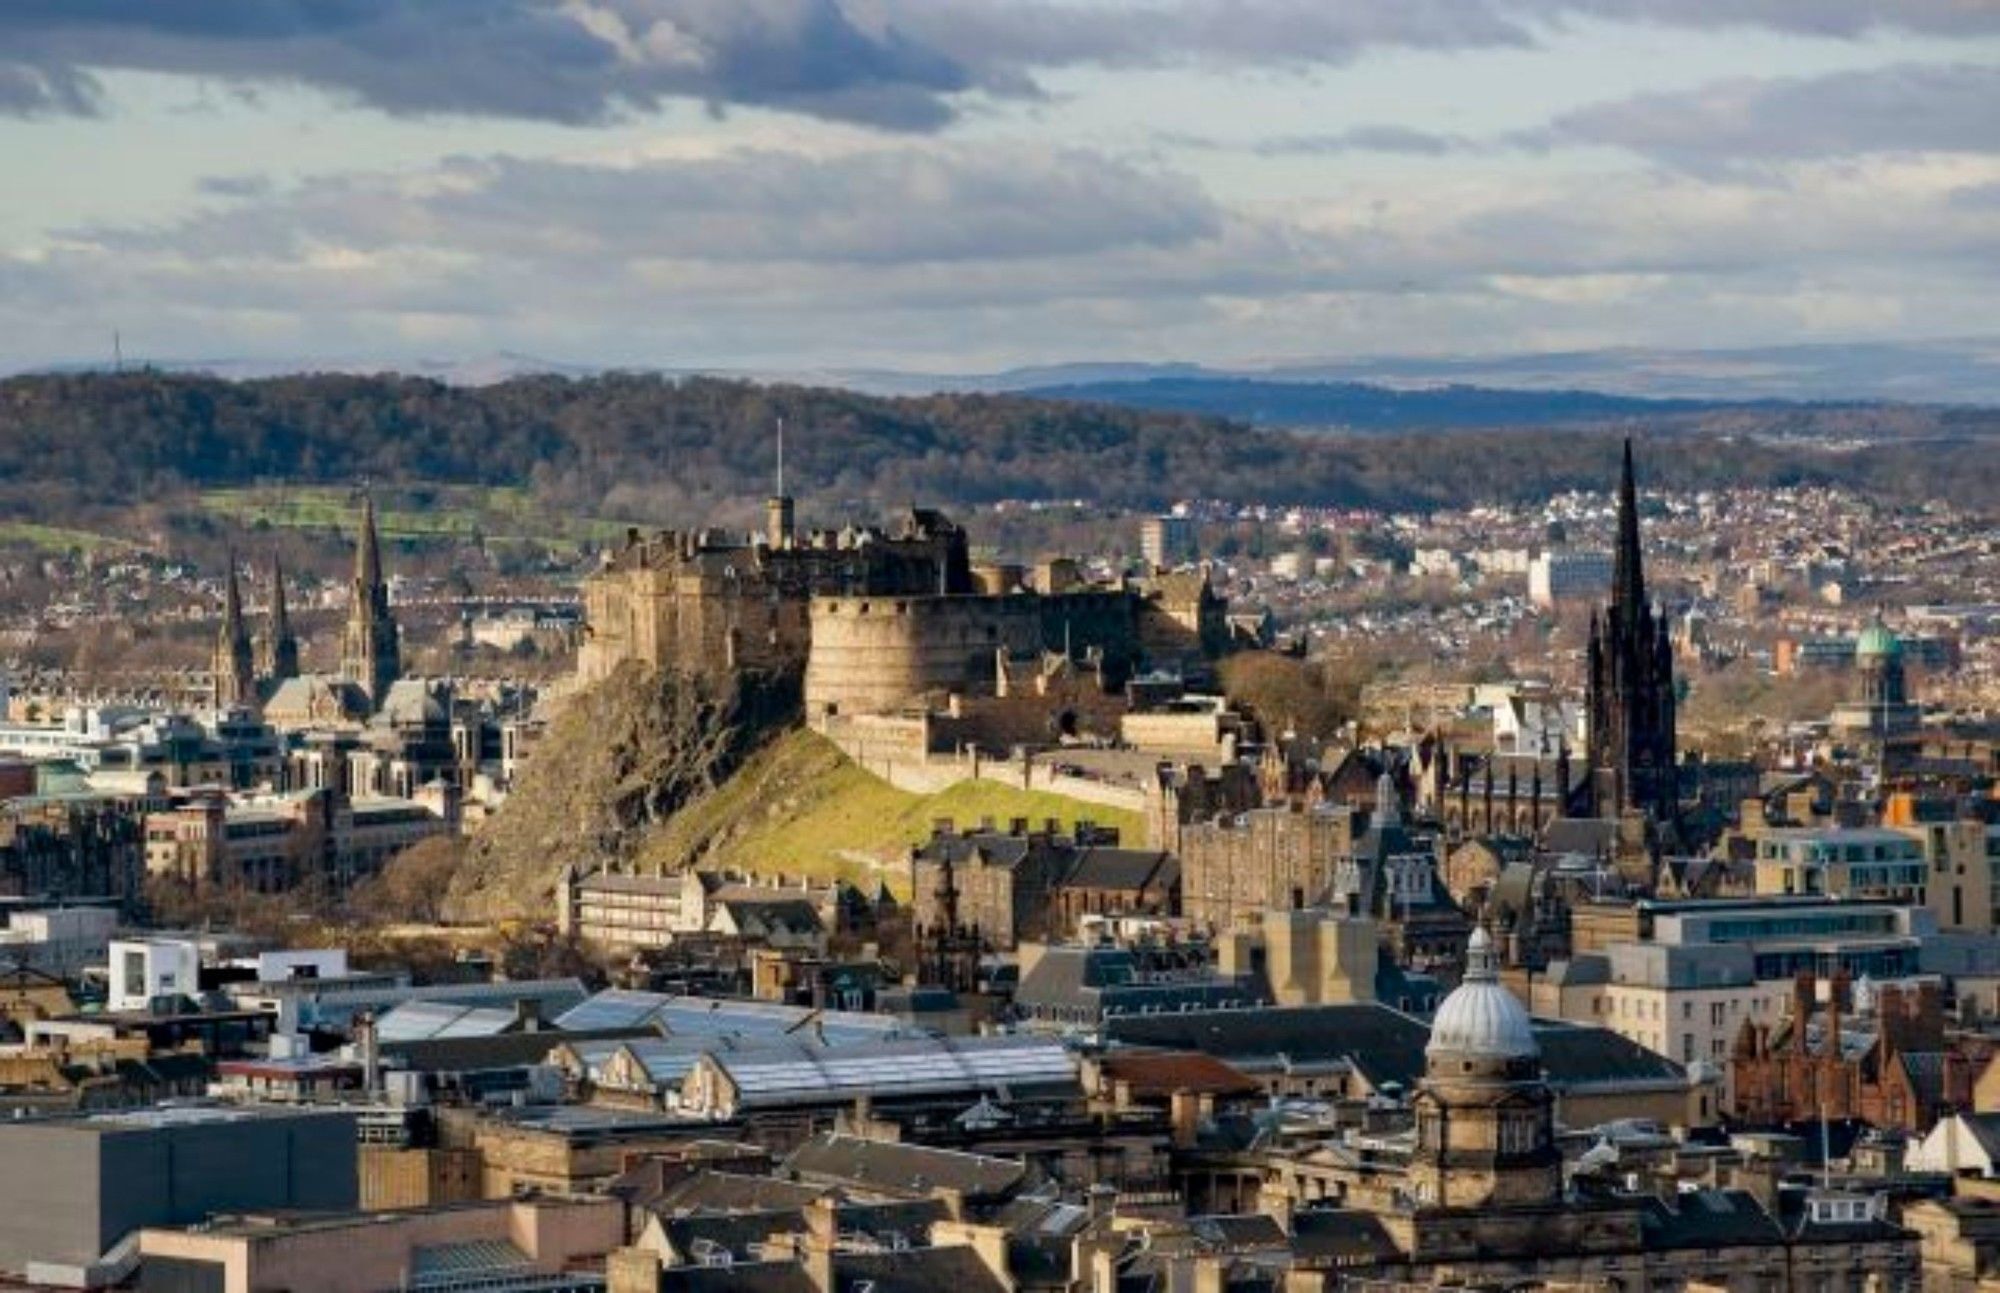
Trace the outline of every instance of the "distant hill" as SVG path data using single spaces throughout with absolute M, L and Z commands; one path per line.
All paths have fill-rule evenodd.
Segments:
M 1722 401 L 1632 398 L 1577 390 L 1505 390 L 1456 385 L 1436 389 L 1406 390 L 1354 382 L 1277 381 L 1238 377 L 1179 376 L 1130 381 L 1102 381 L 1032 387 L 1018 393 L 1038 398 L 1103 403 L 1137 408 L 1189 412 L 1241 420 L 1258 425 L 1340 429 L 1366 432 L 1597 424 L 1755 407 Z
M 1304 504 L 1400 509 L 1537 499 L 1568 488 L 1601 488 L 1616 475 L 1616 432 L 1679 440 L 1674 453 L 1650 455 L 1648 480 L 1665 487 L 1838 483 L 1911 503 L 1939 497 L 2000 512 L 2000 475 L 1990 467 L 2000 411 L 1892 406 L 1731 405 L 1688 409 L 1648 405 L 1640 412 L 1503 426 L 1426 423 L 1459 399 L 1462 419 L 1523 410 L 1494 392 L 1434 393 L 1435 399 L 1350 392 L 1358 408 L 1377 400 L 1400 425 L 1309 435 L 1199 413 L 990 393 L 884 398 L 842 389 L 630 374 L 526 377 L 472 388 L 414 377 L 319 375 L 248 381 L 145 371 L 0 379 L 0 503 L 12 520 L 59 526 L 217 488 L 257 484 L 445 484 L 524 492 L 545 512 L 686 526 L 747 515 L 772 486 L 775 423 L 787 423 L 787 478 L 812 520 L 879 514 L 921 500 L 951 507 L 1013 499 L 1069 500 L 1118 509 L 1150 509 L 1192 496 L 1280 506 Z M 1575 397 L 1582 408 L 1623 409 L 1605 397 Z M 1448 452 L 1436 443 L 1439 426 L 1454 432 Z

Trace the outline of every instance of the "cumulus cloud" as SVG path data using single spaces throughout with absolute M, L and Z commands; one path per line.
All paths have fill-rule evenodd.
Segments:
M 1399 0 L 743 0 L 269 0 L 255 4 L 199 0 L 7 0 L 0 10 L 0 114 L 83 112 L 94 106 L 92 72 L 128 69 L 318 87 L 396 114 L 458 113 L 589 123 L 683 98 L 719 106 L 754 105 L 905 130 L 934 130 L 955 118 L 966 94 L 1037 95 L 1042 72 L 1074 66 L 1147 67 L 1182 64 L 1300 67 L 1338 65 L 1372 48 L 1475 49 L 1534 45 L 1556 26 L 1581 17 L 1703 27 L 1725 22 L 1848 38 L 1889 28 L 1951 36 L 2000 33 L 2000 5 L 1954 0 Z
M 1618 338 L 1665 344 L 1818 334 L 1853 324 L 1863 303 L 1890 329 L 1969 330 L 2000 281 L 2000 231 L 1983 202 L 2000 183 L 2000 159 L 1905 158 L 1798 164 L 1780 184 L 1665 170 L 1637 176 L 1454 173 L 1388 192 L 1359 189 L 1313 203 L 1234 209 L 1178 173 L 1073 149 L 924 141 L 823 156 L 772 148 L 616 165 L 495 157 L 459 159 L 425 171 L 323 177 L 271 189 L 254 182 L 211 185 L 203 214 L 153 227 L 70 229 L 33 254 L 0 255 L 0 331 L 56 355 L 88 352 L 113 318 L 132 336 L 199 338 L 207 353 L 297 351 L 511 349 L 631 362 L 971 365 L 1085 355 L 1269 355 L 1364 350 L 1516 349 Z

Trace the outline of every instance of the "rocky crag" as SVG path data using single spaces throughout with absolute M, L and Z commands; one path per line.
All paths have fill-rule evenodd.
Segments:
M 499 812 L 479 829 L 452 879 L 445 907 L 450 920 L 551 919 L 556 882 L 565 864 L 631 859 L 653 831 L 689 804 L 711 794 L 772 739 L 798 726 L 802 713 L 799 680 L 792 675 L 746 673 L 720 678 L 651 671 L 629 663 L 597 685 L 570 698 L 538 743 L 516 787 Z

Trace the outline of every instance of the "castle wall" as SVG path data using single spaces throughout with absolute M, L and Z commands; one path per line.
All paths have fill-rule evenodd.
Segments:
M 813 601 L 810 613 L 811 650 L 806 675 L 806 702 L 809 716 L 889 712 L 934 691 L 964 691 L 989 683 L 995 675 L 997 654 L 1038 654 L 1042 648 L 1042 608 L 1038 598 L 969 596 L 938 598 L 823 598 Z

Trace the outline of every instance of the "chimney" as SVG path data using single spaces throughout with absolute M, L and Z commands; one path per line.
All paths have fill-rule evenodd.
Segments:
M 807 1276 L 821 1293 L 835 1293 L 834 1264 L 839 1222 L 837 1198 L 831 1194 L 824 1194 L 813 1199 L 804 1210 L 807 1230 L 804 1240 L 804 1268 Z
M 1174 1091 L 1171 1097 L 1170 1116 L 1172 1143 L 1175 1149 L 1185 1150 L 1193 1148 L 1199 1137 L 1201 1114 L 1201 1098 L 1194 1092 L 1183 1089 Z
M 514 1002 L 515 1031 L 521 1033 L 537 1033 L 543 1031 L 543 1022 L 541 1004 L 539 1000 L 530 998 L 520 998 Z

